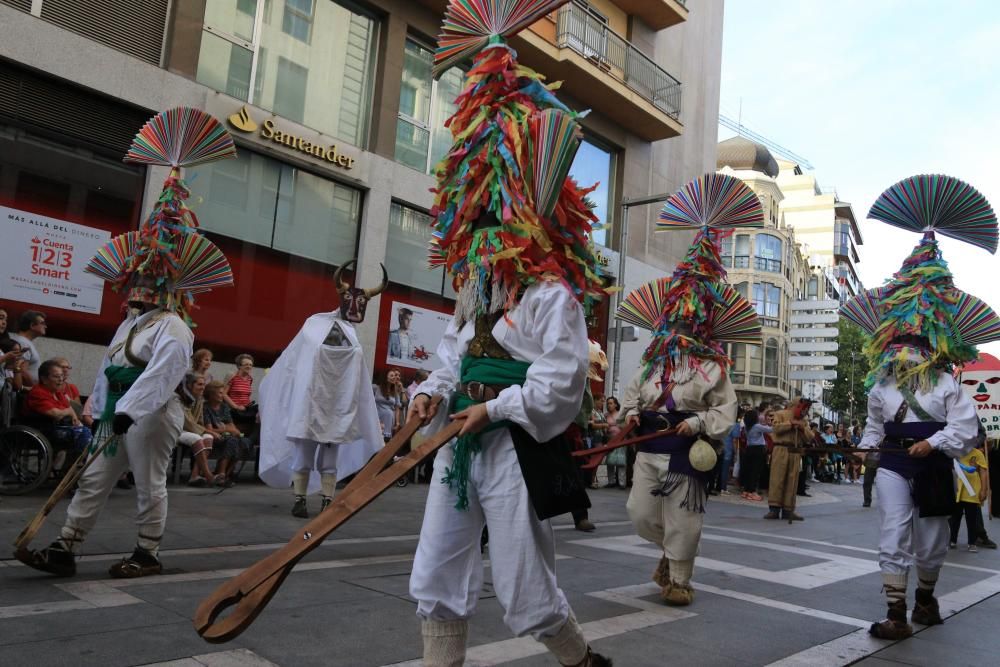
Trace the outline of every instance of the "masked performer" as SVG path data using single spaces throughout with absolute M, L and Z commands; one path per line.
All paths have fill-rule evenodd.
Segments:
M 803 517 L 795 512 L 799 476 L 801 472 L 802 455 L 798 453 L 790 453 L 787 447 L 805 447 L 814 440 L 814 434 L 808 425 L 808 411 L 813 401 L 801 396 L 792 407 L 774 412 L 772 420 L 774 447 L 772 451 L 768 491 L 769 510 L 764 519 L 787 519 L 791 521 L 802 521 Z
M 913 633 L 907 621 L 906 591 L 909 571 L 915 566 L 918 580 L 912 622 L 927 625 L 942 623 L 934 591 L 948 547 L 949 531 L 948 519 L 956 502 L 952 462 L 970 451 L 976 444 L 977 420 L 973 404 L 951 373 L 953 365 L 976 359 L 975 345 L 1000 338 L 1000 322 L 986 304 L 958 290 L 938 248 L 935 231 L 995 252 L 997 245 L 997 221 L 988 203 L 974 188 L 952 177 L 920 175 L 902 181 L 882 193 L 868 216 L 911 231 L 922 231 L 925 235 L 887 285 L 868 292 L 845 305 L 841 312 L 874 334 L 865 349 L 872 369 L 866 381 L 869 388 L 867 424 L 860 447 L 880 449 L 881 459 L 876 477 L 881 525 L 879 562 L 888 605 L 888 618 L 871 626 L 871 635 L 885 639 L 902 639 Z
M 463 665 L 469 619 L 474 613 L 484 577 L 479 545 L 484 524 L 489 529 L 492 581 L 508 627 L 518 636 L 530 635 L 543 643 L 563 665 L 610 665 L 610 661 L 590 649 L 555 576 L 554 536 L 549 517 L 590 506 L 564 434 L 580 409 L 589 365 L 584 308 L 603 293 L 589 234 L 594 218 L 580 188 L 566 175 L 582 136 L 573 114 L 543 85 L 537 74 L 519 65 L 504 39 L 565 3 L 558 0 L 523 3 L 511 14 L 506 2 L 480 4 L 473 9 L 499 14 L 473 17 L 465 13 L 469 3 L 452 2 L 447 11 L 436 66 L 439 72 L 468 55 L 476 56 L 454 116 L 447 122 L 456 143 L 439 167 L 431 264 L 447 265 L 458 293 L 456 312 L 437 351 L 442 364 L 417 390 L 409 412 L 445 420 L 450 412 L 466 419 L 459 438 L 438 452 L 410 584 L 424 636 L 424 664 L 430 667 Z M 476 37 L 462 37 L 462 26 L 472 19 Z M 429 406 L 435 394 L 447 399 L 438 411 Z
M 384 267 L 382 286 L 372 289 L 355 288 L 341 279 L 343 267 L 334 276 L 341 299 L 340 311 L 315 314 L 308 319 L 265 377 L 260 389 L 261 421 L 261 478 L 270 486 L 286 489 L 292 485 L 295 496 L 292 515 L 307 518 L 306 494 L 320 489 L 322 496 L 321 510 L 332 502 L 338 475 L 347 476 L 359 470 L 382 445 L 382 437 L 367 368 L 354 326 L 363 321 L 368 301 L 383 291 L 387 284 Z
M 700 437 L 721 441 L 736 420 L 737 398 L 727 375 L 730 362 L 720 342 L 731 340 L 760 340 L 760 325 L 749 303 L 724 282 L 727 274 L 721 264 L 715 229 L 763 225 L 763 214 L 758 198 L 744 183 L 730 176 L 708 174 L 688 184 L 668 201 L 658 221 L 662 229 L 699 229 L 692 246 L 671 277 L 660 279 L 631 293 L 619 309 L 618 317 L 653 330 L 653 338 L 642 358 L 644 365 L 626 388 L 622 404 L 627 423 L 636 425 L 641 435 L 675 427 L 677 432 L 639 444 L 627 510 L 639 535 L 664 550 L 653 579 L 661 586 L 661 598 L 670 605 L 689 605 L 694 598 L 690 581 L 700 538 L 708 483 L 715 462 L 714 458 L 705 470 L 693 466 L 692 447 Z M 742 326 L 742 334 L 734 336 L 725 319 Z
M 45 549 L 31 553 L 27 565 L 60 576 L 72 576 L 76 569 L 74 556 L 94 524 L 113 486 L 124 471 L 130 470 L 135 478 L 138 536 L 133 554 L 110 567 L 112 577 L 129 578 L 161 573 L 161 565 L 157 556 L 167 517 L 166 479 L 171 453 L 181 433 L 184 421 L 182 405 L 176 392 L 189 366 L 193 342 L 189 314 L 194 294 L 232 283 L 232 273 L 224 256 L 211 242 L 194 231 L 198 221 L 184 203 L 190 193 L 180 176 L 180 167 L 236 156 L 232 139 L 215 118 L 191 108 L 176 108 L 157 115 L 139 132 L 125 160 L 131 162 L 172 166 L 160 199 L 139 230 L 112 239 L 91 261 L 86 270 L 127 291 L 127 316 L 113 337 L 92 394 L 94 415 L 101 414 L 93 449 L 113 434 L 118 437 L 82 475 L 58 539 Z

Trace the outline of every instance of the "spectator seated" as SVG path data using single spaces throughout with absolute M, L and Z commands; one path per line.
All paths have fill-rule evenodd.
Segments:
M 55 450 L 69 450 L 72 456 L 77 455 L 90 444 L 92 437 L 91 431 L 83 425 L 65 392 L 64 372 L 56 360 L 48 360 L 39 366 L 39 383 L 32 387 L 24 401 L 24 422 L 39 429 L 50 442 Z

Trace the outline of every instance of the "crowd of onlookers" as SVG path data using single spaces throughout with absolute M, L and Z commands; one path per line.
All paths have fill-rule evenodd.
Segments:
M 34 310 L 22 312 L 15 323 L 6 310 L 0 308 L 0 366 L 3 370 L 3 382 L 0 386 L 0 428 L 15 422 L 36 428 L 49 440 L 55 451 L 54 469 L 57 475 L 89 445 L 98 429 L 100 416 L 93 414 L 90 396 L 85 400 L 77 386 L 70 381 L 72 366 L 69 360 L 59 357 L 43 360 L 34 342 L 47 333 L 46 313 Z M 193 354 L 191 369 L 177 390 L 185 410 L 185 424 L 179 445 L 190 451 L 192 462 L 189 482 L 192 486 L 227 485 L 233 484 L 235 463 L 250 457 L 258 431 L 256 404 L 252 401 L 254 360 L 249 354 L 241 354 L 236 359 L 236 371 L 220 382 L 211 375 L 212 352 L 201 348 Z M 131 483 L 124 476 L 118 486 L 129 487 Z M 214 469 L 209 466 L 210 457 L 215 459 Z

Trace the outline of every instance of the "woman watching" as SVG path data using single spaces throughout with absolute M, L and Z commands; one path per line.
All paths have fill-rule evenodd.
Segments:
M 232 477 L 233 463 L 238 459 L 246 457 L 249 453 L 249 440 L 245 438 L 233 422 L 229 406 L 224 402 L 225 386 L 222 382 L 214 381 L 206 385 L 204 394 L 203 423 L 204 428 L 213 438 L 217 462 L 213 483 L 217 486 L 231 486 L 235 483 Z
M 180 444 L 191 448 L 192 460 L 190 477 L 187 485 L 194 487 L 204 487 L 210 484 L 214 477 L 208 465 L 209 454 L 213 448 L 214 438 L 202 424 L 204 415 L 204 394 L 207 382 L 204 377 L 194 372 L 188 372 L 178 392 L 184 407 L 184 427 L 179 439 Z
M 192 372 L 200 375 L 205 378 L 206 382 L 210 382 L 214 379 L 209 371 L 213 361 L 213 354 L 208 348 L 200 348 L 193 353 L 192 358 Z
M 391 368 L 378 374 L 379 381 L 373 387 L 377 410 L 382 427 L 384 440 L 388 441 L 401 426 L 403 412 L 408 404 L 408 395 L 402 384 L 402 375 L 398 368 Z
M 765 435 L 773 432 L 773 428 L 761 422 L 759 412 L 750 408 L 744 416 L 744 424 L 747 434 L 747 445 L 741 465 L 741 472 L 743 476 L 741 497 L 756 502 L 764 499 L 757 492 L 761 475 L 765 462 L 767 449 Z

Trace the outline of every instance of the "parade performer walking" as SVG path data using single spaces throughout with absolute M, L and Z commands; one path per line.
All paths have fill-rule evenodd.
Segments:
M 83 473 L 58 539 L 44 549 L 30 552 L 24 561 L 33 568 L 61 576 L 76 574 L 75 556 L 121 474 L 130 469 L 135 479 L 138 534 L 134 554 L 111 566 L 109 575 L 123 579 L 161 573 L 158 554 L 167 516 L 166 478 L 172 451 L 183 429 L 183 409 L 177 391 L 189 366 L 193 344 L 190 315 L 194 294 L 234 282 L 226 257 L 209 241 L 195 232 L 198 220 L 185 203 L 190 193 L 181 177 L 180 167 L 236 156 L 232 139 L 217 120 L 196 109 L 178 108 L 159 113 L 142 128 L 124 160 L 130 162 L 172 167 L 156 206 L 138 231 L 115 237 L 98 252 L 85 269 L 126 291 L 127 316 L 115 334 L 103 362 L 92 395 L 93 414 L 100 414 L 100 425 L 94 439 L 94 447 L 112 437 L 118 438 Z
M 589 232 L 595 219 L 580 189 L 567 175 L 582 136 L 574 115 L 542 84 L 540 76 L 518 64 L 505 39 L 562 5 L 565 0 L 471 4 L 454 0 L 447 9 L 435 65 L 438 73 L 467 57 L 476 56 L 453 117 L 447 122 L 456 143 L 439 167 L 431 264 L 447 266 L 458 294 L 456 312 L 437 351 L 442 366 L 417 388 L 409 413 L 433 420 L 429 427 L 436 430 L 449 416 L 466 419 L 459 438 L 438 452 L 410 583 L 424 637 L 423 664 L 429 667 L 461 666 L 465 656 L 469 619 L 475 610 L 484 578 L 479 541 L 485 524 L 489 532 L 492 581 L 508 627 L 516 636 L 530 635 L 543 643 L 562 665 L 603 666 L 612 662 L 591 650 L 555 577 L 554 534 L 548 518 L 590 506 L 564 434 L 581 407 L 589 361 L 584 310 L 603 294 Z M 441 409 L 434 409 L 431 396 L 445 397 Z
M 726 272 L 721 264 L 716 235 L 726 228 L 762 226 L 763 212 L 756 194 L 736 178 L 709 173 L 686 185 L 668 201 L 658 220 L 660 230 L 699 229 L 685 259 L 677 266 L 671 278 L 657 280 L 629 294 L 618 311 L 619 318 L 653 330 L 653 337 L 642 358 L 643 365 L 626 388 L 622 404 L 627 423 L 636 426 L 641 435 L 671 428 L 676 432 L 639 444 L 627 511 L 639 535 L 664 550 L 652 579 L 661 586 L 661 597 L 669 605 L 689 605 L 695 595 L 690 583 L 701 534 L 706 501 L 706 486 L 714 470 L 715 457 L 701 465 L 691 458 L 702 455 L 691 450 L 700 437 L 715 440 L 719 445 L 736 420 L 738 400 L 727 375 L 730 362 L 721 344 L 725 341 L 760 341 L 760 324 L 749 303 L 725 283 Z
M 774 412 L 772 418 L 772 438 L 774 445 L 771 455 L 768 495 L 769 512 L 763 518 L 772 520 L 781 518 L 791 521 L 803 521 L 803 517 L 795 512 L 799 477 L 801 473 L 802 453 L 790 453 L 788 447 L 798 448 L 807 446 L 814 440 L 814 434 L 808 425 L 808 413 L 813 401 L 805 397 L 800 397 L 793 406 Z
M 341 301 L 339 311 L 315 314 L 309 318 L 272 367 L 260 386 L 261 441 L 260 478 L 272 487 L 286 489 L 292 485 L 295 497 L 291 512 L 295 517 L 308 518 L 306 495 L 321 489 L 321 509 L 325 509 L 333 500 L 338 475 L 347 476 L 357 472 L 382 446 L 383 442 L 368 372 L 354 325 L 363 322 L 368 301 L 383 291 L 388 284 L 383 266 L 383 283 L 378 288 L 366 289 L 353 287 L 342 279 L 343 266 L 334 275 Z
M 866 381 L 869 388 L 867 424 L 859 447 L 880 449 L 881 461 L 876 477 L 881 525 L 879 561 L 888 607 L 887 619 L 872 625 L 869 633 L 881 639 L 901 639 L 913 634 L 907 619 L 906 591 L 910 569 L 916 568 L 917 584 L 912 622 L 927 625 L 942 623 L 934 591 L 948 547 L 949 531 L 948 518 L 956 504 L 952 461 L 968 453 L 976 444 L 977 420 L 973 404 L 952 374 L 953 365 L 976 359 L 975 345 L 1000 339 L 1000 320 L 986 304 L 957 289 L 939 250 L 935 232 L 963 240 L 995 253 L 997 246 L 997 220 L 984 196 L 966 183 L 948 176 L 922 175 L 906 179 L 886 190 L 873 205 L 869 217 L 925 235 L 887 285 L 862 294 L 844 306 L 841 313 L 873 334 L 865 350 L 872 367 Z

